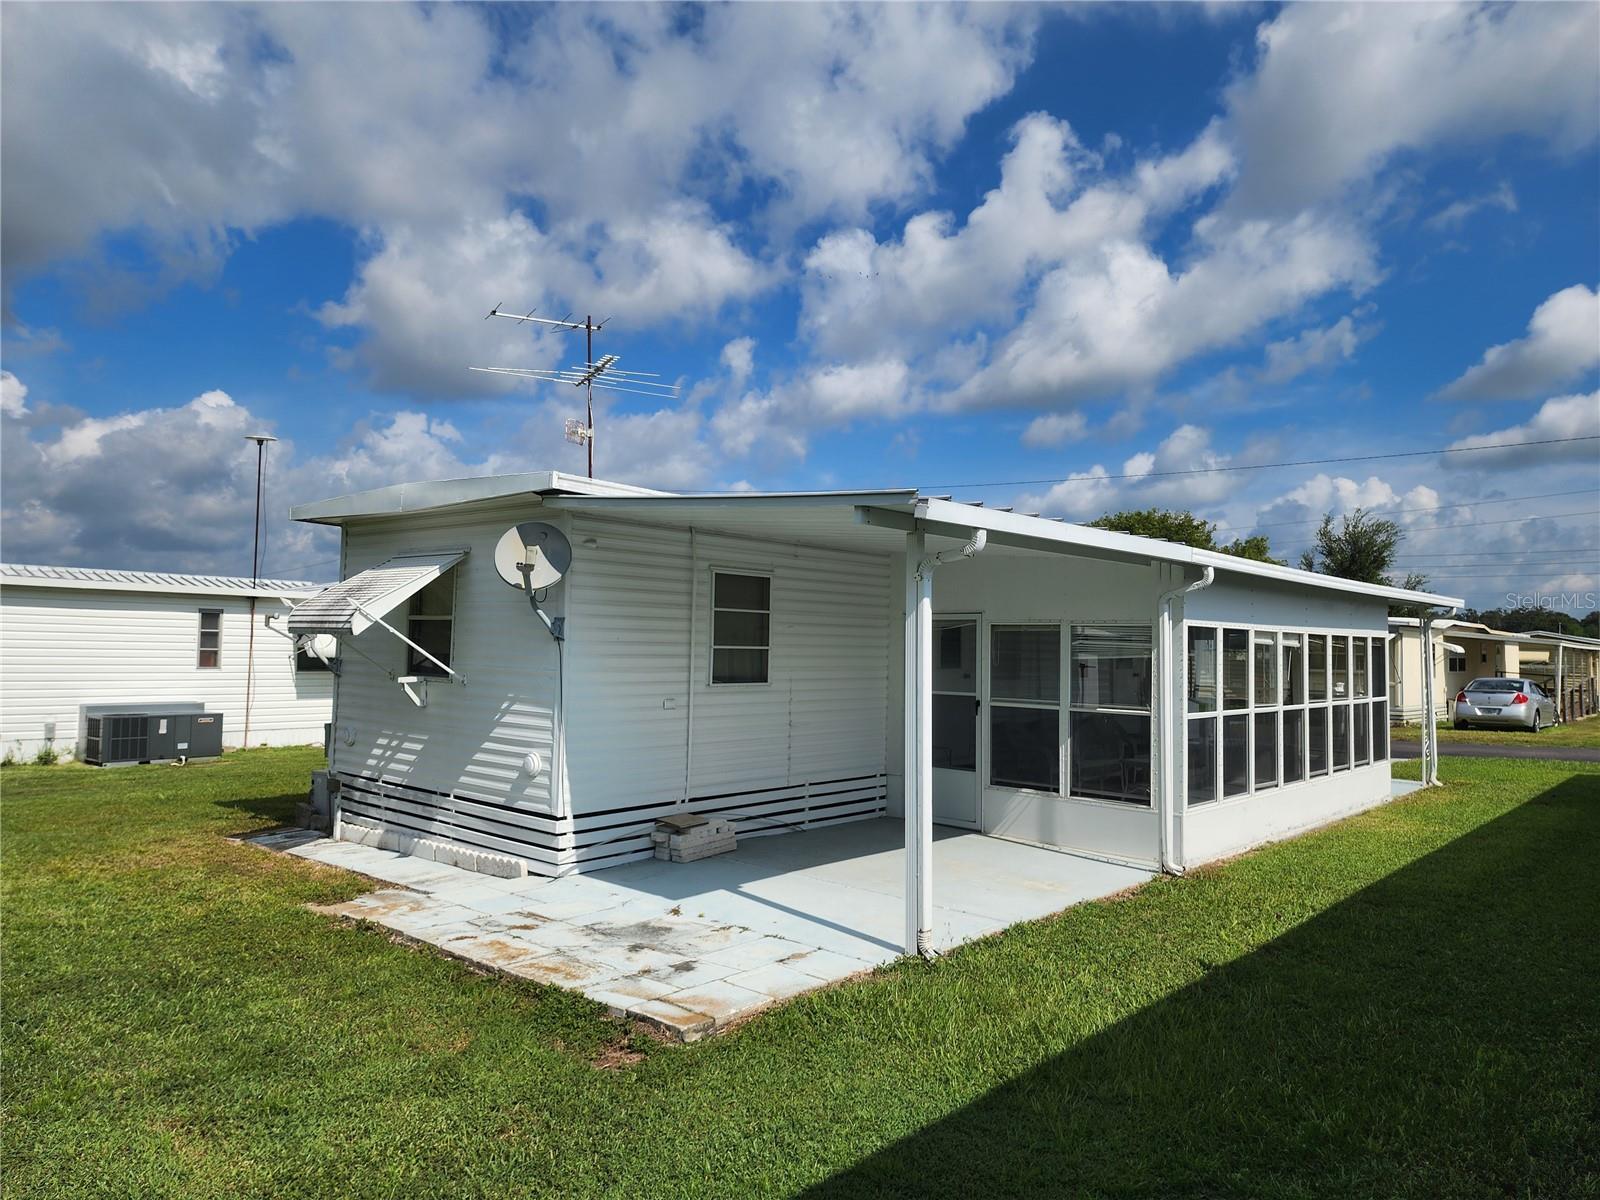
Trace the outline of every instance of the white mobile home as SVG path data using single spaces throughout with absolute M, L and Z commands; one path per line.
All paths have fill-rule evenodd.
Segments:
M 1473 679 L 1486 676 L 1534 678 L 1556 698 L 1561 720 L 1581 719 L 1600 710 L 1600 640 L 1542 631 L 1516 633 L 1492 629 L 1483 623 L 1441 618 L 1433 622 L 1433 696 L 1436 719 L 1447 719 L 1453 709 L 1453 698 Z M 1391 719 L 1397 722 L 1419 720 L 1424 711 L 1422 630 L 1418 618 L 1391 617 Z
M 312 583 L 148 572 L 14 564 L 0 564 L 0 747 L 15 758 L 31 759 L 44 746 L 71 757 L 81 752 L 84 707 L 107 705 L 129 710 L 195 703 L 223 716 L 223 745 L 236 747 L 251 746 L 320 743 L 332 708 L 333 675 L 324 662 L 296 652 L 292 641 L 266 622 L 286 615 L 293 603 L 318 590 Z
M 1391 796 L 1387 743 L 1387 606 L 1392 600 L 1455 607 L 1455 598 L 1376 587 L 1156 541 L 899 491 L 673 496 L 545 472 L 392 487 L 295 508 L 296 519 L 341 527 L 344 580 L 295 611 L 290 629 L 341 639 L 331 762 L 341 823 L 398 849 L 419 838 L 499 856 L 543 876 L 591 871 L 649 856 L 654 820 L 683 810 L 732 816 L 742 837 L 900 813 L 907 819 L 907 947 L 923 944 L 930 909 L 931 829 L 934 822 L 1144 867 L 1179 870 L 1379 804 Z M 557 584 L 529 593 L 506 582 L 494 558 L 503 535 L 523 522 L 544 522 L 570 544 L 571 566 Z

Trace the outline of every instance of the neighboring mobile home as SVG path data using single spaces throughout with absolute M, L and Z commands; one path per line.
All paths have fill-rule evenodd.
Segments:
M 398 486 L 296 507 L 295 519 L 341 527 L 343 581 L 297 609 L 288 626 L 304 636 L 338 636 L 340 648 L 330 769 L 344 832 L 402 850 L 420 838 L 465 847 L 542 876 L 594 870 L 649 856 L 653 821 L 681 810 L 732 816 L 742 837 L 900 813 L 907 815 L 907 947 L 922 946 L 929 924 L 932 822 L 1126 863 L 1178 871 L 1388 800 L 1387 604 L 1457 605 L 1458 599 L 1358 583 L 1151 540 L 899 491 L 674 496 L 546 472 Z M 561 581 L 531 595 L 503 580 L 495 549 L 510 528 L 542 521 L 570 544 L 571 564 Z
M 321 743 L 332 708 L 333 675 L 325 662 L 297 652 L 284 632 L 267 627 L 268 617 L 279 623 L 294 602 L 318 590 L 313 583 L 163 573 L 0 563 L 0 748 L 14 758 L 31 759 L 45 746 L 70 757 L 81 754 L 84 707 L 113 705 L 130 711 L 194 702 L 223 715 L 223 745 L 235 748 L 248 742 L 251 746 Z
M 1438 618 L 1433 622 L 1434 708 L 1438 719 L 1449 719 L 1454 697 L 1474 678 L 1496 676 L 1534 679 L 1553 697 L 1560 697 L 1559 709 L 1563 720 L 1577 719 L 1597 712 L 1597 693 L 1600 689 L 1600 640 L 1548 632 L 1516 633 L 1492 629 L 1483 623 Z M 1420 621 L 1416 618 L 1391 617 L 1391 718 L 1397 723 L 1418 721 L 1423 713 L 1423 657 Z

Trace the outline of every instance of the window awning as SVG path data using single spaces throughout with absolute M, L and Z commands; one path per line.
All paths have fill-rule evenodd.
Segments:
M 1449 642 L 1441 642 L 1443 648 L 1449 652 L 1457 654 L 1465 654 L 1466 650 L 1463 646 Z
M 331 586 L 295 606 L 287 619 L 287 629 L 292 636 L 310 634 L 359 635 L 461 561 L 467 555 L 465 550 L 399 555 Z

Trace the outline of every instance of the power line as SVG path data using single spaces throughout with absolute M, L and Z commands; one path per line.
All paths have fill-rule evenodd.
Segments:
M 1587 515 L 1600 515 L 1600 509 L 1589 509 L 1563 513 L 1539 514 L 1493 521 L 1463 523 L 1454 525 L 1432 526 L 1414 532 L 1425 533 L 1454 529 L 1461 529 L 1521 523 L 1541 519 L 1558 519 L 1572 516 Z
M 1499 449 L 1600 441 L 1600 435 L 1580 436 L 1485 444 L 1476 446 L 1455 447 L 1255 464 L 1235 464 L 1202 468 L 1114 474 L 1079 475 L 1078 479 L 1070 477 L 923 484 L 924 488 L 974 488 L 1036 485 L 1075 482 L 1079 479 L 1100 480 L 1138 480 L 1156 478 L 1322 465 L 1428 456 L 1438 454 L 1465 454 Z
M 1567 491 L 1469 501 L 1451 504 L 1402 508 L 1375 508 L 1363 509 L 1366 513 L 1378 515 L 1440 511 L 1448 509 L 1515 502 L 1525 500 L 1560 497 L 1575 495 L 1600 495 L 1600 488 L 1584 488 Z M 1235 526 L 1216 526 L 1214 532 L 1235 532 L 1248 529 L 1254 530 L 1312 524 L 1319 524 L 1323 518 L 1319 516 L 1302 520 Z

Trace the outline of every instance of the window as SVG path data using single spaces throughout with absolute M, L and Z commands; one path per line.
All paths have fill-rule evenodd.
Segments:
M 1328 698 L 1328 676 L 1327 671 L 1328 639 L 1326 635 L 1307 635 L 1309 700 L 1313 703 L 1326 702 Z
M 1249 718 L 1247 714 L 1225 716 L 1223 720 L 1223 790 L 1226 797 L 1242 795 L 1249 791 L 1248 740 L 1249 730 Z
M 1254 636 L 1253 679 L 1253 700 L 1256 707 L 1275 707 L 1279 702 L 1277 680 L 1277 652 L 1276 635 L 1268 632 L 1256 632 Z
M 1309 774 L 1313 777 L 1327 774 L 1329 768 L 1328 757 L 1328 733 L 1329 729 L 1328 718 L 1329 709 L 1325 706 L 1313 706 L 1307 710 Z
M 1306 701 L 1303 644 L 1302 634 L 1282 634 L 1282 669 L 1283 705 L 1303 705 Z
M 1211 713 L 1216 711 L 1218 698 L 1217 691 L 1217 632 L 1214 628 L 1190 627 L 1188 633 L 1187 688 L 1189 713 Z
M 1375 763 L 1388 759 L 1388 731 L 1387 702 L 1379 701 L 1372 704 L 1372 758 Z
M 1148 626 L 1073 626 L 1071 630 L 1071 795 L 1146 804 L 1150 802 L 1150 761 L 1152 673 L 1152 635 Z
M 1287 708 L 1283 712 L 1283 734 L 1282 779 L 1285 784 L 1297 782 L 1304 777 L 1305 729 L 1305 709 Z
M 1383 700 L 1387 698 L 1388 646 L 1387 638 L 1372 638 L 1372 670 L 1371 693 L 1375 699 Z
M 1356 704 L 1351 706 L 1354 731 L 1354 764 L 1363 765 L 1369 761 L 1369 725 L 1370 705 Z
M 1224 632 L 1223 652 L 1224 704 L 1226 709 L 1246 708 L 1249 703 L 1249 632 L 1241 629 L 1229 629 Z
M 771 578 L 767 576 L 713 572 L 712 614 L 711 683 L 715 685 L 740 684 L 764 684 L 769 683 L 771 615 Z
M 943 619 L 934 622 L 935 659 L 932 683 L 932 759 L 934 767 L 975 772 L 977 759 L 977 653 L 978 625 L 973 619 Z
M 1332 707 L 1332 764 L 1334 770 L 1347 770 L 1350 765 L 1350 704 L 1339 704 Z
M 409 603 L 406 637 L 448 666 L 451 662 L 455 576 L 453 571 L 448 571 L 432 581 L 412 597 Z M 412 675 L 441 677 L 447 673 L 436 663 L 409 645 L 407 651 L 407 670 Z
M 1368 638 L 1358 637 L 1353 640 L 1352 660 L 1354 669 L 1354 679 L 1353 696 L 1358 699 L 1368 698 Z
M 1349 637 L 1337 636 L 1332 639 L 1332 697 L 1336 700 L 1347 700 L 1350 694 L 1349 687 Z
M 197 667 L 207 669 L 220 668 L 222 611 L 217 609 L 201 609 L 199 615 L 198 648 Z
M 328 672 L 332 669 L 329 664 L 301 647 L 295 646 L 294 651 L 295 664 L 294 668 L 297 673 L 305 673 Z
M 1060 629 L 1056 626 L 996 626 L 991 629 L 990 688 L 990 772 L 993 785 L 1060 791 Z
M 1457 654 L 1452 652 L 1447 655 L 1447 670 L 1454 673 L 1465 673 L 1467 669 L 1467 660 L 1465 654 Z
M 1187 632 L 1186 680 L 1188 721 L 1187 738 L 1187 775 L 1186 804 L 1202 804 L 1215 800 L 1218 793 L 1218 768 L 1219 720 L 1216 714 L 1219 700 L 1218 678 L 1219 656 L 1218 630 L 1212 627 L 1190 626 Z

